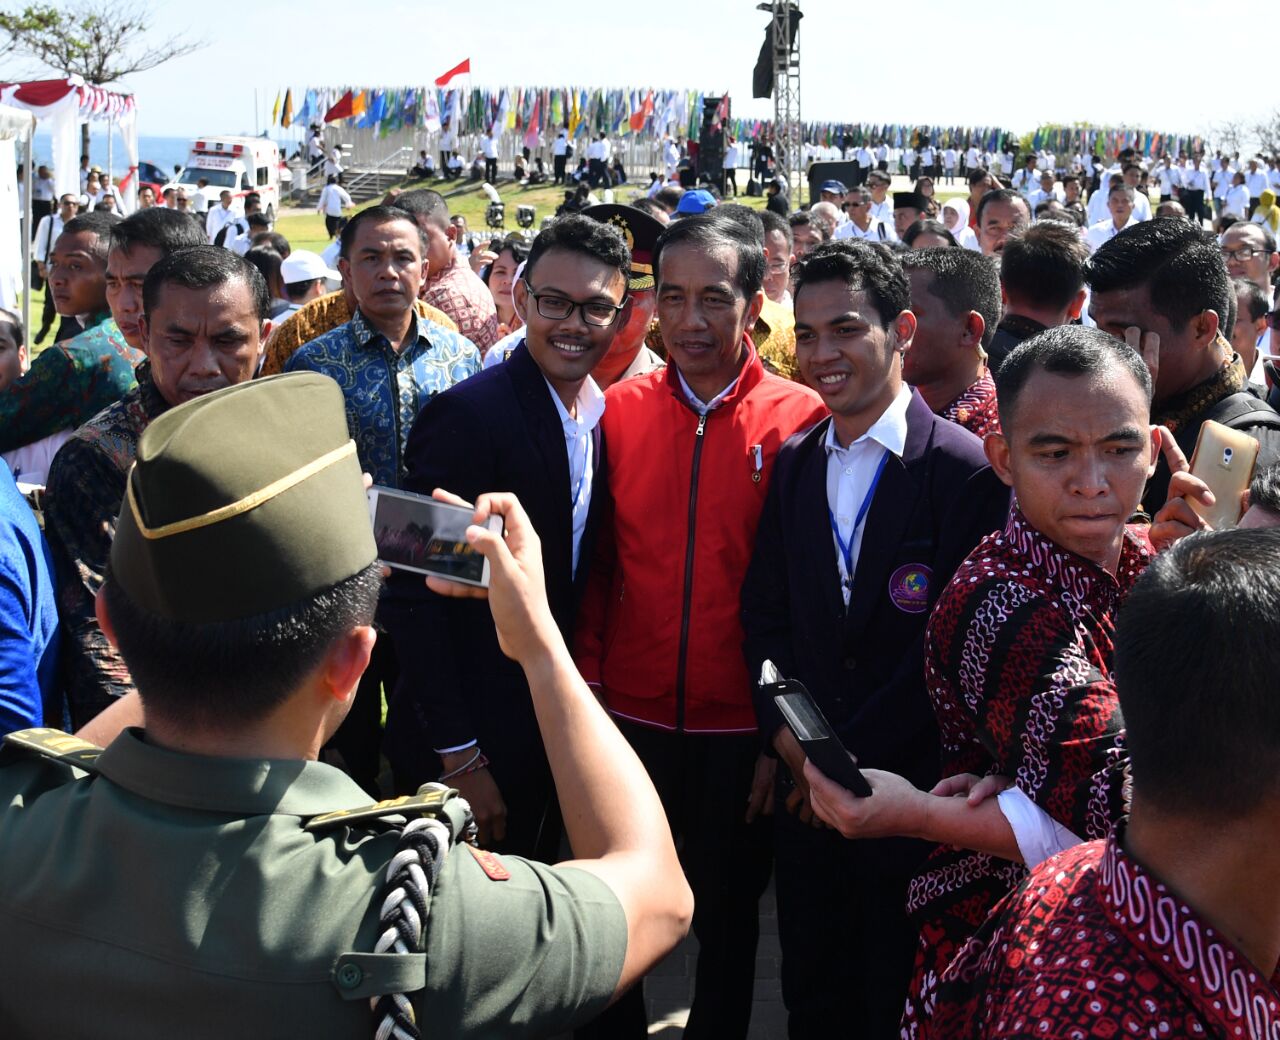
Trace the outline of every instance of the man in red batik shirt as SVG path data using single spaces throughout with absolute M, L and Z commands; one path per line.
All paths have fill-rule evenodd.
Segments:
M 1280 531 L 1240 529 L 1190 537 L 1156 559 L 1126 600 L 1115 635 L 1114 671 L 1126 724 L 1133 787 L 1131 816 L 1109 838 L 1076 846 L 1044 863 L 1002 904 L 947 968 L 920 1036 L 928 1040 L 1145 1036 L 1273 1038 L 1280 1034 L 1280 856 L 1274 834 L 1280 802 L 1280 705 L 1274 690 L 1280 653 L 1272 628 L 1280 609 Z
M 1113 615 L 1152 555 L 1145 529 L 1127 527 L 1164 439 L 1149 426 L 1150 374 L 1138 351 L 1096 330 L 1064 325 L 1029 340 L 1012 353 L 996 376 L 1004 430 L 984 442 L 994 470 L 1014 491 L 1016 506 L 1005 529 L 984 539 L 957 572 L 933 612 L 926 637 L 926 680 L 942 734 L 943 774 L 1002 775 L 1014 784 L 997 798 L 973 805 L 941 788 L 928 795 L 889 773 L 866 771 L 876 795 L 857 800 L 816 772 L 815 812 L 849 836 L 911 835 L 939 843 L 910 887 L 908 908 L 922 932 L 903 1031 L 913 1037 L 936 980 L 956 951 L 1031 865 L 1082 840 L 1104 836 L 1124 811 L 1122 757 L 1118 742 L 1122 722 L 1111 674 Z

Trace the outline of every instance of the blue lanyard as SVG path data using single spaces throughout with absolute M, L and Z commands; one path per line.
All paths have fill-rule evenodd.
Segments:
M 854 524 L 847 542 L 841 537 L 838 524 L 834 512 L 829 506 L 828 510 L 830 524 L 845 565 L 845 578 L 843 583 L 846 588 L 852 589 L 853 577 L 853 546 L 858 532 L 865 519 L 870 507 L 879 481 L 888 461 L 890 453 L 886 447 L 883 452 L 866 494 L 856 515 Z

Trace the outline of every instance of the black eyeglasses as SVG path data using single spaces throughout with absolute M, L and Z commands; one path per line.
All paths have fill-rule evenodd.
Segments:
M 537 311 L 542 317 L 554 320 L 563 320 L 568 318 L 575 309 L 580 309 L 584 320 L 587 324 L 598 327 L 610 327 L 626 307 L 626 300 L 618 306 L 598 301 L 578 302 L 556 295 L 536 292 L 525 279 L 525 284 L 530 296 L 534 299 Z
M 1238 262 L 1246 262 L 1250 260 L 1255 256 L 1265 256 L 1270 254 L 1270 250 L 1245 247 L 1235 250 L 1231 250 L 1224 248 L 1221 250 L 1224 260 L 1234 260 Z

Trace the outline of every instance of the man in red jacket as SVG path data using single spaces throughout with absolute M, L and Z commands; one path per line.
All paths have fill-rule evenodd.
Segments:
M 610 446 L 611 492 L 577 630 L 576 661 L 649 770 L 681 842 L 683 862 L 696 902 L 693 930 L 701 943 L 695 990 L 686 1037 L 745 1038 L 751 1013 L 760 896 L 770 874 L 770 828 L 758 817 L 770 811 L 775 761 L 762 754 L 742 645 L 739 598 L 776 453 L 785 439 L 825 417 L 826 409 L 813 391 L 765 372 L 748 336 L 762 306 L 765 257 L 757 235 L 731 218 L 710 213 L 685 218 L 666 228 L 654 252 L 658 318 L 669 353 L 668 368 L 610 387 L 602 428 Z M 600 1036 L 645 1036 L 647 1029 L 639 986 L 599 1020 Z

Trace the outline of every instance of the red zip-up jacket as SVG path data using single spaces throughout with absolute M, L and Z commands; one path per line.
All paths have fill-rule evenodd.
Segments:
M 689 405 L 674 366 L 616 384 L 608 390 L 602 427 L 609 454 L 609 495 L 577 629 L 574 654 L 584 678 L 601 690 L 606 707 L 617 716 L 657 728 L 700 733 L 735 733 L 756 731 L 751 688 L 742 650 L 740 591 L 751 555 L 774 459 L 784 440 L 828 414 L 816 392 L 765 372 L 755 350 L 750 355 L 732 391 L 704 418 Z

